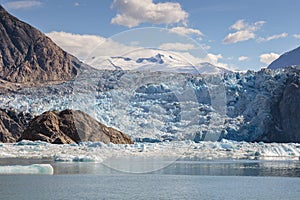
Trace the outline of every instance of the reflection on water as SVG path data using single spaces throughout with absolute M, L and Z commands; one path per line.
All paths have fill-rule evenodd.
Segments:
M 300 161 L 270 161 L 248 160 L 226 160 L 222 161 L 177 161 L 166 167 L 156 171 L 148 172 L 146 173 L 157 174 L 180 175 L 200 175 L 223 176 L 273 176 L 296 177 L 300 177 Z M 102 163 L 84 162 L 55 162 L 50 159 L 39 160 L 17 159 L 0 159 L 0 165 L 13 165 L 44 164 L 48 163 L 53 166 L 55 174 L 109 174 L 118 174 L 127 172 L 136 172 L 136 169 L 147 169 L 148 162 L 135 162 L 132 168 L 128 168 L 130 161 L 125 159 L 121 160 L 114 160 L 114 166 L 118 169 L 122 169 L 122 165 L 126 166 L 126 171 L 118 171 Z M 129 170 L 133 168 L 133 171 Z
M 177 161 L 172 164 L 166 167 L 156 171 L 151 172 L 149 173 L 158 174 L 181 175 L 194 175 L 233 176 L 281 176 L 296 177 L 300 177 L 300 162 L 296 161 L 275 162 L 267 161 L 221 161 L 223 162 L 215 161 L 202 162 L 196 161 Z M 99 163 L 54 163 L 53 166 L 56 174 L 74 173 L 76 174 L 81 173 L 108 174 L 123 173 L 119 171 Z M 150 163 L 139 163 L 141 169 L 145 167 L 142 165 L 147 165 Z M 118 164 L 122 165 L 123 161 Z M 135 170 L 138 167 L 134 167 Z M 130 172 L 128 169 L 126 172 Z
M 177 161 L 168 167 L 160 170 L 155 173 L 168 174 L 195 175 L 214 175 L 219 176 L 223 175 L 228 176 L 279 176 L 300 177 L 300 163 L 297 161 L 272 162 L 270 161 L 214 161 L 204 162 L 182 161 Z

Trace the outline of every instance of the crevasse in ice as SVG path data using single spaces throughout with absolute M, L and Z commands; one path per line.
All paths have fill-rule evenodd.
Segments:
M 131 71 L 112 71 L 106 70 L 100 71 L 84 72 L 74 80 L 57 85 L 51 85 L 35 88 L 24 88 L 15 93 L 0 95 L 0 107 L 12 108 L 22 111 L 29 112 L 36 115 L 48 110 L 56 109 L 61 110 L 68 108 L 82 110 L 106 125 L 114 127 L 136 139 L 143 138 L 152 138 L 160 141 L 203 140 L 217 141 L 223 139 L 252 141 L 263 133 L 268 123 L 272 120 L 271 113 L 271 101 L 281 96 L 288 71 L 284 70 L 264 70 L 257 72 L 249 71 L 245 73 L 237 72 L 232 73 L 197 75 L 161 72 Z

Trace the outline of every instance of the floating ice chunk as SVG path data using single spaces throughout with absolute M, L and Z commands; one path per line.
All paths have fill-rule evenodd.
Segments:
M 81 156 L 65 155 L 57 155 L 57 157 L 56 155 L 54 159 L 56 163 L 57 162 L 95 162 L 97 161 L 93 158 L 89 156 Z
M 43 145 L 48 145 L 49 143 L 41 141 L 33 141 L 27 140 L 23 140 L 19 142 L 14 145 L 18 145 L 20 146 L 27 145 L 38 146 Z
M 54 171 L 52 166 L 49 164 L 34 164 L 32 165 L 25 165 L 27 166 L 19 165 L 14 165 L 4 166 L 0 166 L 0 174 L 39 174 L 52 175 Z
M 78 144 L 82 146 L 93 147 L 99 147 L 99 148 L 103 147 L 103 148 L 107 146 L 108 145 L 102 142 L 81 142 Z

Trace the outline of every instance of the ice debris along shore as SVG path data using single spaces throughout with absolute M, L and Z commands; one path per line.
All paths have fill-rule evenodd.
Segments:
M 23 141 L 12 144 L 7 143 L 3 144 L 0 144 L 0 158 L 47 159 L 51 158 L 57 162 L 102 162 L 111 158 L 133 157 L 138 158 L 171 158 L 183 160 L 237 160 L 299 160 L 300 154 L 300 144 L 296 143 L 265 143 L 261 142 L 257 143 L 240 142 L 227 140 L 223 140 L 219 142 L 205 141 L 198 143 L 191 141 L 185 141 L 150 143 L 120 144 L 106 144 L 99 142 L 88 142 L 77 144 L 71 144 L 57 145 L 44 142 Z
M 296 67 L 278 70 L 262 70 L 258 72 L 249 71 L 245 73 L 238 72 L 225 74 L 204 75 L 177 74 L 158 72 L 106 71 L 97 71 L 82 73 L 75 80 L 56 85 L 52 85 L 36 88 L 24 88 L 16 92 L 0 95 L 0 108 L 12 108 L 18 111 L 38 115 L 49 110 L 80 109 L 107 126 L 113 127 L 127 134 L 133 138 L 152 138 L 160 141 L 173 140 L 219 140 L 223 138 L 230 140 L 244 141 L 289 142 L 298 142 L 299 123 L 295 123 L 299 119 L 297 113 L 287 114 L 291 110 L 299 110 L 298 98 L 300 69 Z

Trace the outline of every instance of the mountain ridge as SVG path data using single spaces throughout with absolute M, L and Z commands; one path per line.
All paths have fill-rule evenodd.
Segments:
M 271 63 L 268 67 L 270 69 L 274 69 L 285 68 L 285 67 L 297 65 L 300 66 L 300 46 L 296 48 L 283 54 L 278 58 Z
M 38 83 L 50 81 L 64 81 L 69 80 L 75 77 L 80 73 L 80 68 L 85 65 L 75 57 L 69 54 L 58 46 L 47 36 L 35 28 L 11 15 L 0 5 L 0 79 L 14 83 L 22 83 L 31 82 Z

